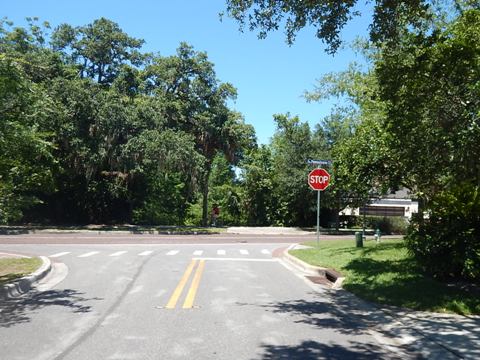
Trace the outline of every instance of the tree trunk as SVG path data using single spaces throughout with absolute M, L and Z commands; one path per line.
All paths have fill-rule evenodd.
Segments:
M 336 202 L 335 211 L 335 225 L 336 231 L 339 231 L 340 223 L 339 213 L 340 211 L 340 196 L 339 192 L 337 192 L 336 197 Z
M 208 217 L 209 213 L 208 208 L 208 204 L 209 184 L 209 180 L 211 169 L 211 163 L 207 161 L 206 165 L 202 193 L 203 196 L 202 201 L 202 226 L 207 226 L 208 224 Z

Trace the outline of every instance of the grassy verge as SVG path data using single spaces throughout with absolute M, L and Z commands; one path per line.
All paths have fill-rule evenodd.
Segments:
M 379 303 L 426 311 L 456 313 L 465 315 L 474 314 L 480 314 L 480 297 L 477 293 L 469 292 L 458 287 L 445 284 L 423 274 L 407 251 L 402 240 L 384 240 L 378 245 L 373 241 L 366 242 L 363 248 L 355 248 L 355 240 L 328 241 L 321 242 L 319 248 L 296 250 L 290 251 L 291 254 L 310 264 L 325 267 L 333 268 L 342 273 L 346 278 L 343 284 L 344 288 L 364 299 Z M 314 242 L 306 245 L 316 246 Z
M 4 285 L 33 272 L 41 266 L 42 262 L 40 258 L 0 258 L 0 285 Z

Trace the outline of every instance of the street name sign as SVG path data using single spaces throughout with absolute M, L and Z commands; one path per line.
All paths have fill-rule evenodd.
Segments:
M 310 165 L 320 165 L 327 166 L 331 165 L 332 161 L 330 160 L 322 160 L 308 159 L 307 162 Z

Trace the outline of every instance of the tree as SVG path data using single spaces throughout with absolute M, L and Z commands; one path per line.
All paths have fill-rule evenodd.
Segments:
M 195 186 L 194 181 L 198 179 L 205 160 L 195 149 L 193 136 L 183 132 L 170 129 L 157 129 L 146 129 L 135 137 L 131 138 L 123 148 L 123 155 L 130 165 L 129 175 L 130 179 L 130 188 L 133 204 L 133 218 L 136 223 L 163 224 L 182 224 L 186 214 L 188 203 L 192 200 L 191 191 Z
M 373 70 L 364 70 L 355 64 L 351 64 L 347 70 L 337 73 L 329 73 L 318 80 L 314 90 L 305 94 L 308 101 L 319 101 L 333 96 L 341 99 L 348 105 L 335 108 L 329 116 L 322 122 L 322 130 L 325 134 L 333 162 L 333 176 L 331 192 L 335 199 L 336 213 L 348 206 L 353 207 L 364 206 L 371 198 L 383 195 L 391 187 L 398 187 L 398 178 L 394 160 L 389 152 L 387 144 L 388 135 L 383 126 L 386 115 L 384 102 L 380 101 L 378 96 L 379 86 Z M 364 53 L 368 56 L 367 60 L 374 61 L 376 54 L 376 49 L 363 48 Z
M 260 226 L 271 225 L 275 223 L 275 217 L 276 201 L 273 196 L 273 159 L 271 147 L 266 145 L 260 145 L 259 147 L 249 150 L 240 165 L 242 170 L 241 177 L 241 193 L 242 209 L 244 220 L 248 225 L 253 225 Z
M 36 123 L 55 115 L 55 107 L 53 101 L 37 86 L 27 79 L 25 75 L 15 61 L 2 54 L 0 58 L 0 116 L 1 120 L 0 125 L 0 223 L 5 223 L 21 220 L 23 211 L 42 201 L 37 194 L 40 187 L 45 194 L 53 190 L 52 177 L 52 170 L 54 163 L 52 156 L 52 145 L 49 140 L 48 134 L 39 131 Z
M 403 181 L 416 191 L 426 201 L 440 191 L 446 188 L 454 181 L 471 180 L 479 182 L 480 164 L 477 160 L 480 156 L 479 111 L 480 107 L 478 81 L 480 73 L 477 65 L 480 57 L 479 40 L 480 11 L 472 10 L 465 12 L 444 30 L 437 29 L 430 33 L 409 33 L 402 39 L 397 48 L 383 51 L 374 69 L 379 83 L 379 96 L 386 104 L 385 126 L 390 134 L 389 149 L 394 154 L 403 174 Z
M 425 269 L 437 276 L 458 276 L 478 278 L 479 274 L 474 269 L 479 264 L 480 232 L 478 226 L 478 189 L 480 169 L 480 130 L 479 73 L 477 65 L 480 57 L 480 10 L 463 9 L 458 16 L 447 21 L 443 18 L 424 31 L 405 28 L 396 46 L 380 46 L 372 53 L 373 69 L 363 72 L 348 71 L 328 78 L 329 82 L 320 82 L 320 87 L 312 94 L 320 98 L 327 94 L 346 94 L 358 109 L 359 121 L 352 138 L 333 148 L 337 180 L 344 182 L 348 189 L 365 195 L 373 189 L 383 192 L 389 188 L 406 187 L 420 200 L 421 212 L 412 221 L 407 240 L 408 247 Z
M 165 113 L 170 125 L 176 127 L 194 135 L 196 144 L 197 150 L 205 159 L 204 169 L 202 181 L 202 225 L 206 225 L 208 221 L 208 204 L 209 180 L 213 161 L 218 151 L 222 152 L 231 163 L 236 163 L 241 155 L 242 149 L 251 145 L 254 141 L 254 132 L 252 127 L 245 124 L 240 114 L 230 111 L 227 106 L 227 101 L 235 98 L 236 90 L 231 84 L 218 82 L 213 66 L 204 52 L 195 52 L 191 46 L 184 43 L 177 50 L 177 55 L 165 58 L 156 57 L 146 69 L 147 79 L 146 88 L 162 97 L 166 106 Z
M 122 66 L 128 62 L 138 66 L 142 62 L 142 57 L 138 51 L 144 43 L 143 40 L 134 38 L 129 36 L 121 30 L 117 23 L 102 17 L 85 26 L 75 28 L 67 24 L 62 24 L 55 29 L 52 35 L 51 45 L 54 50 L 64 52 L 64 57 L 72 63 L 79 65 L 81 77 L 87 76 L 95 79 L 99 84 L 111 84 L 118 74 Z
M 285 29 L 287 43 L 292 44 L 298 31 L 307 26 L 312 26 L 317 29 L 316 36 L 327 44 L 327 51 L 334 54 L 341 44 L 340 31 L 353 17 L 361 15 L 355 7 L 357 0 L 337 1 L 312 1 L 290 0 L 273 1 L 267 0 L 226 0 L 227 6 L 227 14 L 238 22 L 242 31 L 246 24 L 250 30 L 259 29 L 259 38 L 265 38 L 268 32 L 276 30 L 283 25 Z M 376 42 L 388 41 L 395 42 L 399 35 L 399 29 L 406 25 L 417 27 L 421 25 L 421 19 L 430 17 L 430 1 L 424 0 L 405 0 L 401 1 L 381 0 L 375 0 L 373 20 L 370 26 L 370 37 Z
M 310 169 L 306 161 L 311 158 L 325 158 L 322 148 L 314 148 L 313 135 L 308 123 L 302 123 L 298 117 L 292 117 L 288 114 L 273 116 L 277 124 L 277 129 L 273 137 L 271 146 L 273 167 L 272 176 L 272 194 L 276 202 L 274 219 L 280 224 L 290 226 L 294 225 L 301 226 L 306 226 L 314 223 L 315 196 L 306 183 L 307 175 Z
M 476 270 L 480 261 L 480 240 L 478 196 L 480 180 L 480 92 L 479 84 L 480 72 L 478 65 L 480 58 L 480 10 L 465 10 L 446 26 L 438 27 L 427 33 L 407 33 L 395 49 L 384 50 L 376 64 L 375 69 L 380 88 L 379 96 L 386 104 L 387 115 L 384 125 L 389 134 L 388 148 L 395 158 L 402 182 L 410 185 L 420 199 L 428 216 L 421 214 L 414 220 L 407 239 L 409 248 L 425 268 L 438 276 L 460 276 L 477 279 L 480 275 Z
M 52 221 L 56 223 L 110 223 L 134 221 L 140 223 L 184 223 L 189 206 L 202 198 L 203 224 L 207 222 L 211 170 L 218 154 L 222 154 L 229 167 L 239 163 L 245 150 L 255 145 L 253 126 L 245 124 L 242 115 L 229 109 L 227 103 L 237 95 L 234 87 L 217 79 L 213 66 L 204 52 L 196 52 L 188 44 L 181 44 L 176 55 L 168 57 L 138 53 L 143 41 L 128 36 L 112 21 L 102 18 L 86 26 L 76 27 L 64 24 L 56 28 L 49 38 L 48 24 L 38 27 L 36 18 L 31 20 L 28 28 L 15 27 L 6 21 L 0 22 L 0 49 L 3 63 L 1 77 L 2 117 L 0 147 L 3 152 L 0 156 L 1 205 L 3 221 L 22 218 L 21 211 L 30 207 L 23 217 L 32 221 Z M 234 177 L 229 184 L 215 184 L 214 199 L 220 198 L 235 219 L 240 212 Z

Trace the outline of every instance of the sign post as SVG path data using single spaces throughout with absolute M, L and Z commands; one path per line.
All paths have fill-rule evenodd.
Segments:
M 324 168 L 318 168 L 311 171 L 308 176 L 308 184 L 312 189 L 317 191 L 317 247 L 319 247 L 320 225 L 320 192 L 325 190 L 329 185 L 330 179 L 330 175 Z

